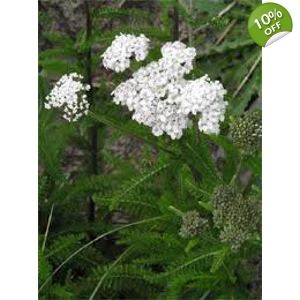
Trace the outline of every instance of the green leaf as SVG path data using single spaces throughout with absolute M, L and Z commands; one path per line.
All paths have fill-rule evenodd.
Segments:
M 215 273 L 220 268 L 224 261 L 228 252 L 228 250 L 229 249 L 225 248 L 223 250 L 219 252 L 219 254 L 214 257 L 212 265 L 210 271 L 211 273 Z

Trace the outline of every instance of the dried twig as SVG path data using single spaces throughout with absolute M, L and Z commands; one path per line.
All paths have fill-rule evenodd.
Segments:
M 221 18 L 223 16 L 235 6 L 238 2 L 237 0 L 231 3 L 221 11 L 218 13 L 217 18 Z M 199 28 L 195 30 L 193 34 L 194 36 L 198 34 L 208 27 L 209 25 L 209 23 L 207 23 L 205 24 Z M 188 35 L 184 35 L 180 40 L 182 41 L 186 41 L 188 39 Z
M 249 79 L 253 72 L 254 72 L 262 57 L 262 52 L 260 52 L 260 54 L 255 61 L 251 68 L 242 81 L 236 90 L 233 95 L 233 99 L 238 94 L 245 84 Z
M 49 232 L 51 222 L 53 214 L 54 204 L 52 204 L 52 205 L 48 219 L 48 220 L 47 224 L 44 238 L 41 251 L 43 252 L 45 249 L 47 239 Z
M 224 31 L 218 39 L 215 44 L 216 46 L 220 44 L 224 39 L 236 23 L 237 21 L 237 19 L 233 19 L 230 23 L 226 28 Z

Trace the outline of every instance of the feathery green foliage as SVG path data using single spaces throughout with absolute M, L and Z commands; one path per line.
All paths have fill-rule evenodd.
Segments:
M 260 272 L 252 261 L 261 257 L 260 211 L 261 207 L 261 143 L 254 140 L 253 127 L 261 126 L 260 119 L 249 127 L 248 120 L 234 127 L 232 123 L 259 112 L 250 112 L 256 99 L 261 97 L 261 49 L 248 38 L 247 21 L 249 13 L 258 4 L 257 0 L 230 1 L 160 0 L 156 1 L 124 1 L 122 8 L 114 1 L 109 5 L 100 1 L 86 1 L 77 11 L 85 15 L 79 19 L 75 33 L 69 26 L 64 30 L 55 30 L 59 17 L 49 13 L 47 3 L 39 15 L 41 47 L 39 57 L 39 242 L 39 299 L 248 299 L 259 299 L 260 295 L 250 287 L 255 274 Z M 180 39 L 186 43 L 190 42 L 197 50 L 197 59 L 190 79 L 208 73 L 214 80 L 219 79 L 228 91 L 227 98 L 229 105 L 219 135 L 201 134 L 193 123 L 180 140 L 172 141 L 167 136 L 155 137 L 148 128 L 135 122 L 123 108 L 112 104 L 111 91 L 141 66 L 161 57 L 160 48 L 165 42 L 171 40 L 176 10 L 179 14 Z M 65 123 L 55 111 L 45 110 L 43 106 L 45 98 L 54 82 L 62 75 L 71 72 L 81 73 L 93 86 L 93 98 L 89 114 L 77 123 Z M 122 74 L 115 74 L 102 67 L 101 55 L 111 43 L 115 36 L 121 33 L 144 34 L 151 39 L 151 49 L 145 61 L 131 64 L 130 69 Z M 255 150 L 248 156 L 240 149 L 255 144 Z M 87 7 L 91 15 L 91 33 L 86 28 Z M 242 129 L 243 137 L 235 130 Z M 245 172 L 249 175 L 245 180 Z

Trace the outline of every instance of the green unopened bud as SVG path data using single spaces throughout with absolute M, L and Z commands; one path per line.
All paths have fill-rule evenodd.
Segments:
M 233 211 L 232 206 L 233 208 L 234 203 L 239 202 L 242 197 L 242 195 L 237 189 L 237 188 L 231 185 L 219 185 L 214 191 L 211 197 L 211 201 L 213 205 L 214 208 L 213 215 L 214 222 L 217 227 L 220 226 L 222 227 L 224 223 L 228 222 L 228 220 L 231 216 Z
M 202 234 L 208 227 L 208 221 L 205 219 L 200 217 L 199 213 L 196 211 L 188 211 L 182 218 L 182 225 L 180 229 L 179 235 L 184 238 L 193 238 L 198 236 Z
M 260 224 L 261 214 L 261 208 L 259 202 L 254 198 L 250 198 L 244 199 L 243 195 L 238 191 L 236 187 L 228 185 L 221 185 L 216 188 L 211 199 L 214 207 L 213 218 L 215 226 L 220 229 L 220 235 L 219 237 L 222 242 L 230 244 L 232 250 L 236 250 L 240 247 L 242 243 L 249 239 Z
M 252 155 L 260 149 L 261 149 L 262 127 L 262 121 L 261 112 L 257 111 L 248 111 L 242 116 L 238 119 L 232 122 L 230 128 L 230 134 L 233 141 L 241 151 L 247 155 Z

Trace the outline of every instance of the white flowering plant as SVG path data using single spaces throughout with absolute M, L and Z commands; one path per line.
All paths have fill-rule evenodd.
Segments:
M 161 48 L 162 58 L 156 62 L 152 62 L 136 71 L 129 80 L 120 84 L 112 93 L 114 97 L 113 101 L 117 104 L 126 105 L 130 111 L 134 111 L 132 118 L 138 122 L 152 128 L 152 133 L 156 136 L 160 136 L 165 132 L 173 139 L 177 139 L 181 138 L 184 129 L 188 128 L 190 121 L 189 115 L 194 114 L 201 113 L 201 117 L 199 121 L 199 130 L 208 133 L 219 133 L 219 121 L 223 121 L 227 102 L 223 100 L 226 92 L 221 83 L 217 82 L 211 82 L 207 75 L 195 80 L 185 80 L 184 75 L 189 74 L 193 67 L 192 62 L 196 55 L 196 49 L 192 47 L 187 47 L 182 43 L 177 41 L 173 43 L 167 43 Z
M 148 53 L 149 49 L 149 39 L 142 34 L 139 36 L 128 34 L 121 34 L 115 38 L 110 47 L 108 47 L 106 51 L 102 54 L 103 60 L 103 64 L 105 68 L 113 70 L 118 73 L 124 71 L 130 67 L 130 59 L 133 55 L 136 61 L 143 61 L 146 57 Z
M 74 14 L 69 20 L 71 7 L 45 1 L 40 4 L 39 115 L 39 296 L 44 299 L 260 299 L 261 227 L 261 150 L 262 122 L 260 105 L 261 53 L 255 44 L 247 39 L 244 12 L 253 10 L 253 0 L 228 3 L 217 1 L 158 0 L 154 1 L 123 1 L 124 8 L 116 8 L 112 2 L 85 1 L 72 4 Z
M 70 122 L 74 122 L 84 115 L 88 114 L 89 104 L 87 98 L 86 91 L 90 90 L 90 84 L 83 85 L 81 81 L 83 78 L 83 76 L 76 73 L 72 73 L 68 75 L 63 75 L 53 88 L 50 93 L 46 98 L 45 107 L 46 109 L 57 108 L 61 109 L 63 112 L 63 118 Z

